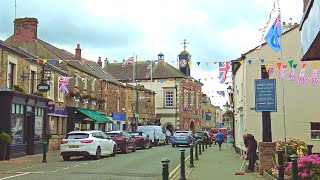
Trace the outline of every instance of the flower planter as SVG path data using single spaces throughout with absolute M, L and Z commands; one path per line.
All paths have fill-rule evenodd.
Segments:
M 277 180 L 277 178 L 276 178 L 271 175 L 266 171 L 263 172 L 263 177 L 264 177 L 269 180 Z

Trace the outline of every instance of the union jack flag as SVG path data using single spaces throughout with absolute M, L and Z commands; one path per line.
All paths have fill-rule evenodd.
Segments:
M 134 63 L 134 59 L 135 58 L 131 57 L 121 65 L 123 66 L 121 67 L 124 67 L 129 64 L 132 63 Z
M 225 97 L 225 91 L 217 91 L 217 94 L 223 97 Z
M 278 16 L 275 20 L 273 24 L 274 24 L 277 29 L 280 24 L 281 27 L 281 22 L 280 15 L 278 15 Z
M 219 74 L 220 84 L 223 84 L 224 83 L 226 79 L 227 73 L 230 67 L 230 62 L 219 62 Z
M 73 77 L 60 76 L 59 79 L 59 92 L 68 93 L 69 93 L 68 86 L 69 80 Z

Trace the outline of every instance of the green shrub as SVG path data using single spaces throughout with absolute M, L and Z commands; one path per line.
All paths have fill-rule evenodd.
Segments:
M 12 138 L 11 137 L 8 133 L 2 132 L 0 135 L 0 144 L 10 144 L 12 142 Z

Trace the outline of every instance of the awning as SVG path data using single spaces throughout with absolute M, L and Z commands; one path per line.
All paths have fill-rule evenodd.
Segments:
M 77 108 L 78 112 L 79 111 L 90 118 L 96 121 L 107 123 L 114 123 L 106 117 L 105 117 L 101 115 L 95 111 L 82 109 Z

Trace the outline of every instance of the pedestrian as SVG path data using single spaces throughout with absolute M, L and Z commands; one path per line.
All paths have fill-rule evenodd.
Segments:
M 221 146 L 223 141 L 224 141 L 224 137 L 220 130 L 219 130 L 216 136 L 216 142 L 217 142 L 219 146 L 219 150 L 221 150 Z
M 249 164 L 246 171 L 244 172 L 254 172 L 254 166 L 257 159 L 257 152 L 256 154 L 257 148 L 257 142 L 252 134 L 246 134 L 246 132 L 243 136 L 244 144 L 247 149 L 245 153 L 245 159 L 249 160 Z
M 228 132 L 227 139 L 227 148 L 229 144 L 233 144 L 234 140 L 233 136 L 232 136 L 231 132 Z

